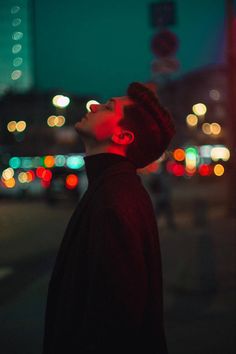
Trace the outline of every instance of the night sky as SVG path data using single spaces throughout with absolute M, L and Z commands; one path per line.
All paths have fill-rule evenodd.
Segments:
M 105 99 L 111 96 L 122 95 L 130 81 L 147 81 L 151 79 L 151 62 L 154 58 L 150 48 L 150 42 L 155 30 L 151 27 L 149 17 L 149 0 L 127 0 L 115 1 L 101 0 L 97 1 L 81 0 L 60 1 L 56 0 L 35 0 L 35 30 L 36 36 L 34 45 L 36 57 L 36 86 L 40 89 L 57 89 L 61 92 L 68 92 L 79 94 L 95 95 Z M 168 28 L 175 32 L 180 41 L 180 46 L 176 56 L 180 63 L 181 67 L 177 75 L 208 65 L 224 62 L 225 10 L 224 0 L 178 0 L 177 5 L 177 24 Z

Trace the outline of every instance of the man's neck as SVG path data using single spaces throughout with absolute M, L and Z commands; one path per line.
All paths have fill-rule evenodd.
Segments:
M 115 154 L 126 157 L 126 152 L 115 146 L 98 146 L 94 147 L 86 145 L 85 146 L 85 152 L 86 156 L 97 155 L 95 154 L 106 153 L 111 153 Z

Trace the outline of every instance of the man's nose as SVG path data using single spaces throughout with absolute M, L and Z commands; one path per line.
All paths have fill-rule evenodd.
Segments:
M 100 105 L 98 104 L 92 104 L 89 106 L 89 110 L 90 109 L 92 113 L 94 113 L 98 111 Z

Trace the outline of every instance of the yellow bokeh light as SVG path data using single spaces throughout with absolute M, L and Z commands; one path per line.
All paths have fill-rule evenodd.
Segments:
M 189 114 L 186 118 L 186 121 L 188 125 L 192 127 L 196 126 L 198 122 L 198 118 L 197 116 L 193 114 Z
M 216 164 L 214 167 L 214 172 L 216 176 L 222 176 L 224 173 L 224 169 L 223 165 L 219 164 Z
M 18 176 L 18 179 L 20 183 L 27 183 L 28 181 L 28 177 L 26 172 L 20 172 Z
M 14 188 L 16 183 L 14 178 L 13 177 L 9 179 L 4 181 L 5 186 L 8 188 Z
M 206 111 L 207 113 L 207 108 L 205 104 L 201 103 L 196 103 L 198 104 L 193 105 L 192 109 L 195 114 L 199 116 L 201 116 L 205 115 Z
M 70 101 L 69 97 L 61 95 L 57 95 L 53 97 L 52 101 L 53 105 L 60 108 L 64 108 L 68 106 L 70 102 Z
M 11 179 L 14 175 L 14 170 L 10 167 L 8 168 L 4 170 L 3 170 L 2 174 L 2 178 L 5 180 L 7 180 Z
M 217 123 L 212 123 L 210 127 L 211 131 L 212 134 L 215 135 L 219 135 L 221 131 L 221 126 Z
M 65 117 L 63 116 L 57 116 L 57 120 L 55 121 L 55 125 L 58 127 L 60 127 L 64 125 L 65 123 Z
M 224 161 L 228 161 L 230 157 L 230 153 L 229 149 L 223 146 L 217 146 L 211 149 L 211 157 L 213 161 L 218 161 L 216 160 L 222 159 Z
M 208 123 L 204 123 L 202 126 L 202 130 L 205 134 L 210 135 L 211 133 L 211 125 Z
M 16 130 L 19 132 L 23 132 L 26 128 L 26 122 L 24 121 L 20 121 L 16 123 Z
M 48 126 L 50 127 L 54 127 L 55 125 L 55 120 L 56 116 L 54 115 L 52 115 L 48 117 L 47 122 Z
M 9 132 L 14 132 L 16 129 L 16 121 L 11 121 L 7 124 L 7 128 Z
M 91 104 L 99 104 L 99 102 L 95 100 L 89 100 L 86 104 L 86 109 L 88 112 L 92 111 L 90 109 Z
M 196 166 L 194 165 L 190 166 L 192 165 L 186 165 L 185 170 L 188 175 L 194 175 L 196 172 Z

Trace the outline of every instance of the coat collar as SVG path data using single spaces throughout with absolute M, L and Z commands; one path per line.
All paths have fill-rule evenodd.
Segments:
M 125 160 L 116 163 L 104 170 L 104 172 L 99 175 L 89 186 L 79 203 L 75 211 L 77 218 L 84 208 L 88 203 L 91 198 L 102 183 L 106 180 L 108 181 L 113 178 L 117 175 L 128 174 L 132 174 L 138 178 L 139 178 L 136 173 L 136 169 L 134 165 L 126 159 L 123 159 Z

